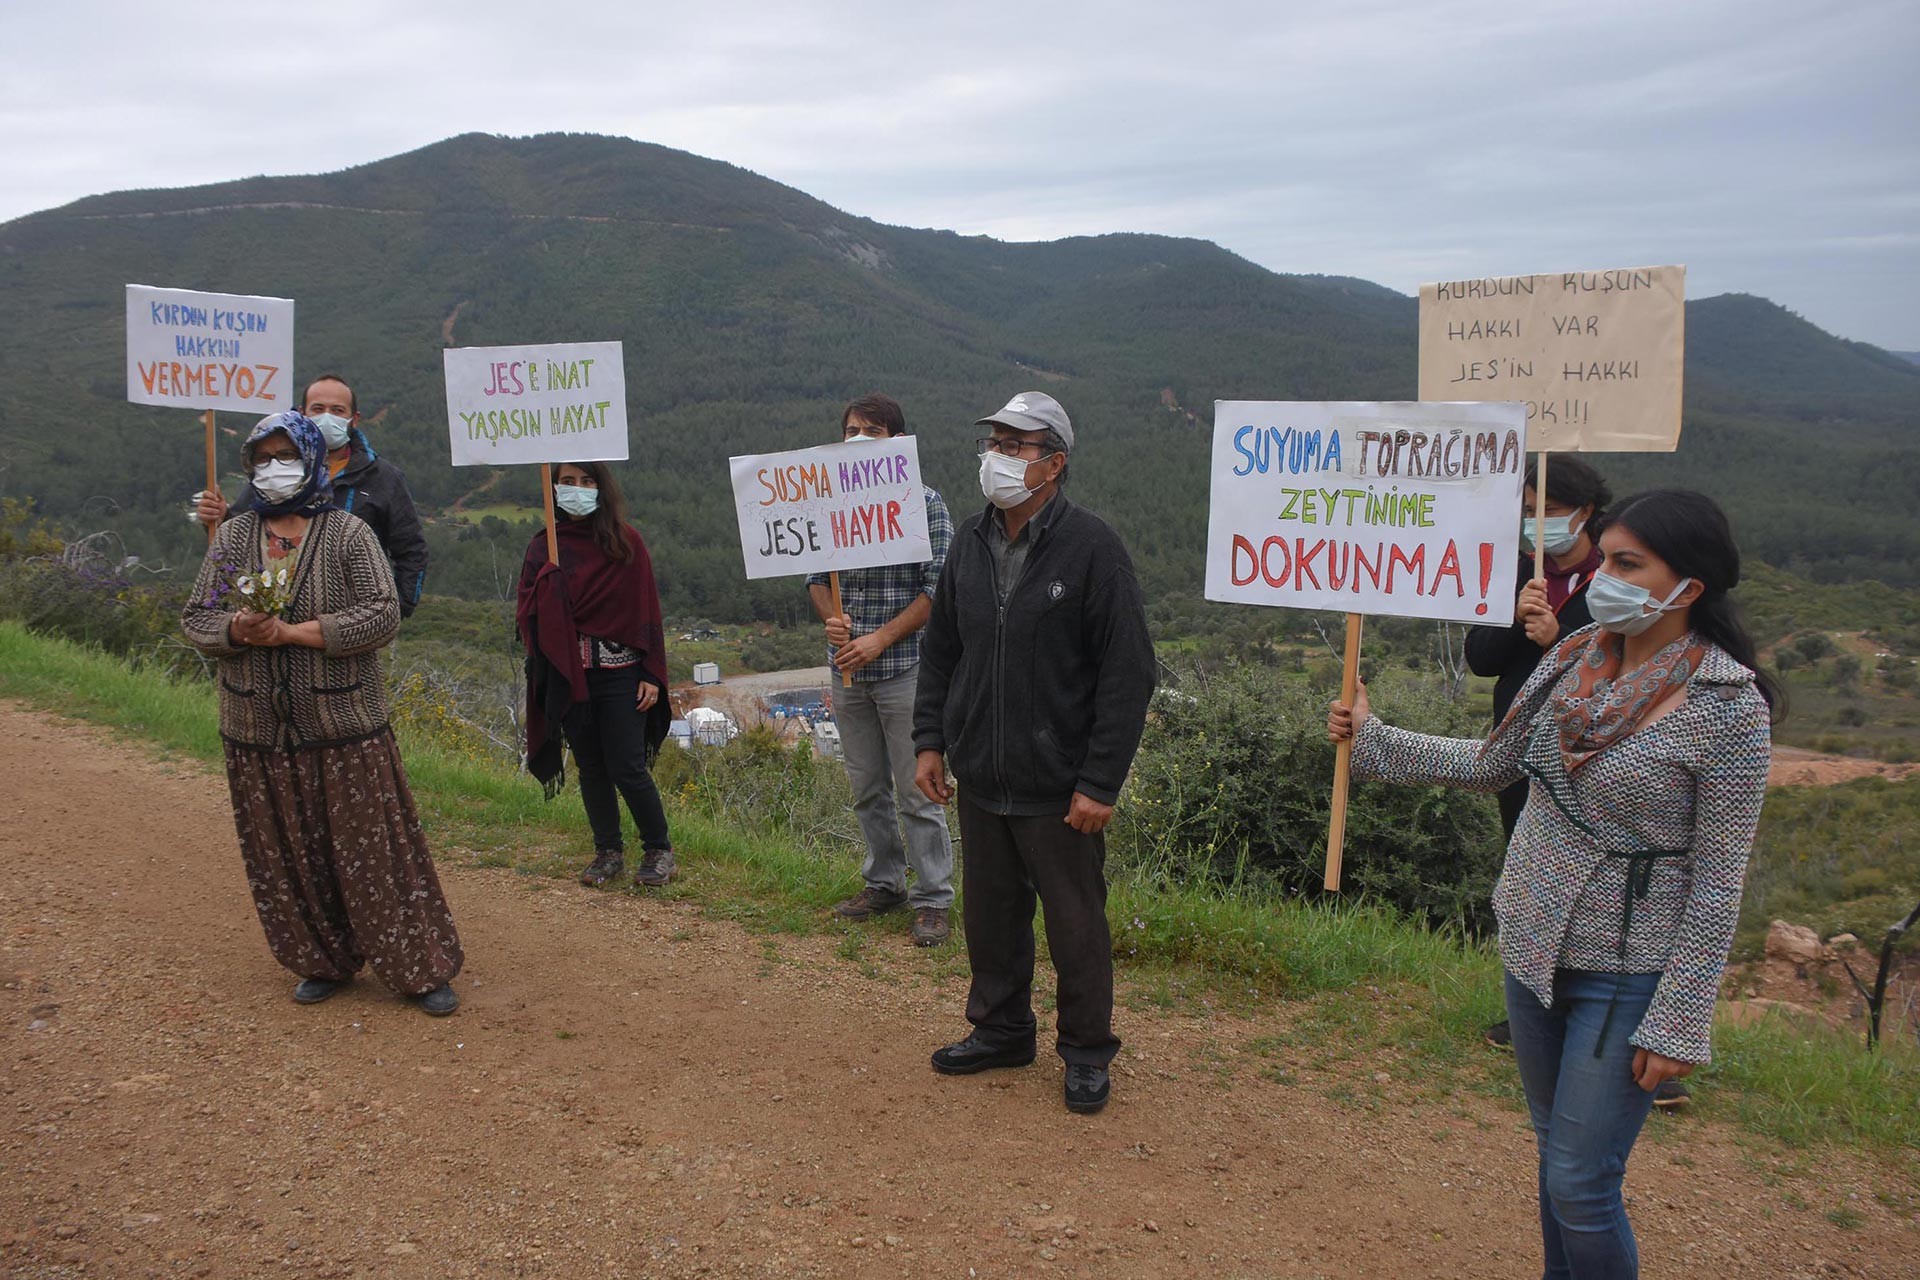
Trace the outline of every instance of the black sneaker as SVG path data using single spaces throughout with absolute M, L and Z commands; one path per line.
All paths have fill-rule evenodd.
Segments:
M 1107 1067 L 1085 1064 L 1069 1064 L 1066 1069 L 1064 1095 L 1067 1109 L 1078 1114 L 1091 1114 L 1099 1111 L 1106 1105 L 1110 1092 L 1110 1075 Z
M 982 1040 L 976 1034 L 935 1051 L 932 1057 L 932 1065 L 937 1072 L 950 1075 L 967 1075 L 991 1069 L 1025 1067 L 1035 1060 L 1035 1046 L 1031 1043 L 1012 1046 L 997 1046 Z
M 452 1014 L 459 1006 L 459 998 L 448 983 L 441 986 L 423 995 L 414 997 L 413 1001 L 418 1007 L 431 1016 L 441 1017 Z
M 676 873 L 675 852 L 669 847 L 645 850 L 642 863 L 634 876 L 635 885 L 641 887 L 661 887 L 667 885 Z
M 594 860 L 580 875 L 580 884 L 589 887 L 599 887 L 620 876 L 624 869 L 623 850 L 602 850 L 597 852 Z
M 1504 1020 L 1487 1027 L 1483 1034 L 1484 1042 L 1497 1049 L 1512 1052 L 1510 1024 Z
M 855 895 L 836 904 L 833 909 L 835 915 L 845 920 L 861 921 L 896 910 L 904 906 L 907 900 L 905 894 L 897 894 L 885 889 L 868 886 Z
M 345 982 L 316 978 L 306 978 L 297 984 L 293 992 L 293 999 L 298 1003 L 310 1005 L 320 1003 L 330 998 L 343 986 Z
M 1657 1087 L 1654 1095 L 1653 1106 L 1661 1110 L 1671 1112 L 1689 1105 L 1691 1098 L 1688 1089 L 1676 1079 L 1669 1079 L 1661 1082 Z

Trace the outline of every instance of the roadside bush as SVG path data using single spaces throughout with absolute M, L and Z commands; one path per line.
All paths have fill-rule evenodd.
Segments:
M 1329 685 L 1277 680 L 1264 671 L 1242 665 L 1159 693 L 1109 843 L 1116 865 L 1154 883 L 1248 886 L 1317 895 L 1323 880 L 1334 754 L 1324 738 Z M 1488 796 L 1447 789 L 1357 784 L 1351 795 L 1344 858 L 1344 887 L 1416 916 L 1481 935 L 1491 929 L 1490 893 L 1503 850 L 1496 808 Z M 1429 683 L 1398 678 L 1372 691 L 1377 709 L 1405 728 L 1476 737 L 1486 728 L 1462 706 L 1449 703 Z

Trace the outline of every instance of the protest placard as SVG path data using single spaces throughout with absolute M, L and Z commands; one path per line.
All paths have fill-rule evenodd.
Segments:
M 294 303 L 291 299 L 203 292 L 129 284 L 125 286 L 127 325 L 127 399 L 138 404 L 205 410 L 233 410 L 264 416 L 295 406 L 298 390 L 293 384 Z
M 1215 405 L 1205 596 L 1214 601 L 1347 612 L 1341 697 L 1350 706 L 1355 698 L 1364 617 L 1367 613 L 1500 625 L 1513 619 L 1526 449 L 1526 406 L 1520 403 L 1302 402 L 1219 401 Z M 1340 887 L 1352 743 L 1337 746 L 1324 884 L 1330 892 Z
M 1525 406 L 1517 403 L 1268 402 L 1216 401 L 1205 596 L 1218 601 L 1503 625 L 1512 619 L 1526 450 Z
M 1422 401 L 1519 400 L 1527 404 L 1529 448 L 1535 451 L 1673 451 L 1680 434 L 1684 338 L 1684 266 L 1660 266 L 1436 282 L 1420 286 L 1419 393 Z
M 449 348 L 443 354 L 452 465 L 458 466 L 626 460 L 629 455 L 622 343 L 616 342 Z
M 772 454 L 737 456 L 729 459 L 746 574 L 751 579 L 929 561 L 933 557 L 916 441 L 911 435 L 839 444 Z

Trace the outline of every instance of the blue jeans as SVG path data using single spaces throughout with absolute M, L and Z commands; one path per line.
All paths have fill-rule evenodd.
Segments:
M 1637 1086 L 1631 1073 L 1635 1049 L 1629 1042 L 1651 1002 L 1661 975 L 1559 970 L 1555 976 L 1551 1009 L 1509 973 L 1506 977 L 1506 998 L 1513 1048 L 1539 1150 L 1539 1197 L 1546 1280 L 1630 1280 L 1638 1275 L 1638 1252 L 1621 1193 L 1627 1158 L 1651 1108 L 1653 1095 Z

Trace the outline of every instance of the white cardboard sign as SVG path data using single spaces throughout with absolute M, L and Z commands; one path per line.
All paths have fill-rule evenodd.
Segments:
M 737 456 L 730 459 L 735 502 L 747 577 L 752 579 L 930 561 L 933 557 L 916 441 L 911 435 L 878 440 L 836 444 L 772 454 Z
M 452 464 L 456 466 L 626 460 L 629 454 L 622 343 L 598 342 L 487 347 L 451 348 L 443 353 Z
M 1331 402 L 1219 401 L 1215 405 L 1205 596 L 1215 601 L 1500 625 L 1511 622 L 1515 597 L 1527 437 L 1523 403 Z
M 132 403 L 202 410 L 238 411 L 263 416 L 298 406 L 293 367 L 294 300 L 282 298 L 203 292 L 129 284 L 125 293 L 127 328 L 127 398 Z

